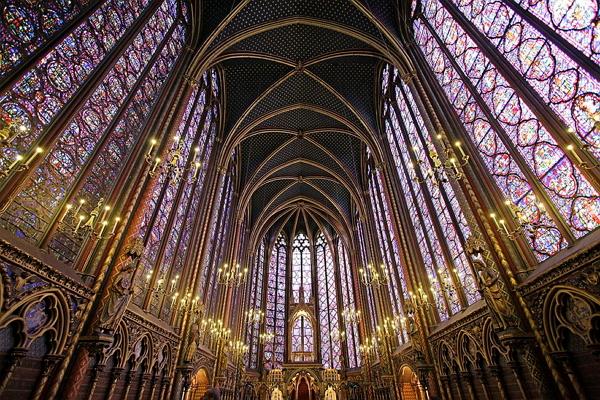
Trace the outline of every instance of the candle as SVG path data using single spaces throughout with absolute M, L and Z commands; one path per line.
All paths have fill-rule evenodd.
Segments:
M 24 157 L 22 155 L 18 154 L 13 162 L 13 163 L 10 164 L 8 168 L 8 171 L 12 170 L 20 161 L 22 161 Z
M 118 224 L 120 220 L 120 217 L 116 217 L 115 220 L 115 222 L 111 231 L 111 235 L 114 235 Z
M 153 272 L 153 270 L 150 270 L 148 274 L 146 276 L 146 281 L 148 284 L 152 276 Z
M 450 157 L 450 161 L 455 172 L 455 173 L 457 176 L 460 175 L 460 172 L 456 163 L 456 158 L 452 157 L 451 159 Z
M 466 156 L 466 154 L 463 149 L 460 141 L 456 141 L 455 144 L 455 145 L 458 149 L 462 157 L 465 158 Z
M 104 220 L 101 223 L 101 228 L 99 234 L 98 232 L 98 236 L 102 236 L 103 233 L 108 223 L 108 221 Z
M 102 215 L 101 220 L 104 220 L 109 210 L 110 212 L 111 207 L 107 205 L 105 205 L 103 211 L 104 209 L 104 211 Z
M 193 158 L 192 163 L 195 163 L 199 152 L 200 151 L 200 147 L 195 147 L 194 151 L 194 155 Z
M 201 163 L 196 161 L 194 165 L 194 169 L 193 178 L 194 180 L 197 179 L 198 174 L 199 172 L 199 168 L 201 164 Z
M 79 200 L 77 209 L 75 211 L 75 215 L 77 215 L 85 202 L 85 198 L 84 200 L 83 198 Z
M 154 147 L 156 146 L 157 142 L 157 140 L 153 138 L 152 138 L 150 142 L 150 147 L 148 151 L 147 156 L 150 157 Z
M 567 150 L 571 152 L 573 155 L 578 164 L 582 164 L 583 162 L 583 161 L 580 157 L 575 150 L 575 146 L 572 144 L 570 144 L 566 146 Z
M 35 151 L 30 157 L 23 165 L 27 167 L 28 167 L 35 157 L 43 152 L 43 150 L 41 147 L 37 147 Z
M 155 160 L 155 162 L 151 171 L 151 173 L 154 173 L 161 161 L 161 159 L 157 157 Z
M 85 217 L 84 215 L 79 215 L 78 217 L 78 221 L 74 231 L 74 233 L 77 233 L 80 226 Z
M 507 227 L 504 219 L 502 219 L 499 221 L 506 234 L 508 235 L 510 234 L 508 229 Z
M 63 221 L 73 206 L 70 203 L 65 206 L 65 210 L 61 217 L 58 223 L 63 222 Z

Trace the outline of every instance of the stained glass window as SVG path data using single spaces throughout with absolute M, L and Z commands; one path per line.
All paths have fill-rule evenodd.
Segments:
M 171 13 L 173 4 L 166 0 L 157 10 L 117 60 L 115 65 L 98 85 L 59 137 L 40 165 L 33 171 L 25 182 L 22 190 L 2 216 L 5 225 L 21 236 L 40 241 L 47 233 L 50 224 L 55 224 L 56 216 L 67 201 L 85 200 L 85 206 L 80 210 L 86 221 L 90 218 L 94 209 L 100 202 L 107 206 L 112 181 L 100 173 L 116 174 L 140 132 L 147 115 L 157 99 L 161 85 L 156 79 L 166 79 L 179 55 L 184 43 L 184 33 L 182 25 L 177 23 Z M 77 242 L 76 234 L 69 238 L 60 238 L 51 249 L 67 249 L 63 257 L 70 261 L 76 251 L 68 242 Z M 88 181 L 81 181 L 83 175 Z M 124 148 L 116 148 L 124 143 Z
M 314 337 L 312 321 L 307 313 L 300 311 L 294 320 L 291 335 L 291 344 L 292 360 L 295 362 L 314 362 Z
M 377 227 L 377 233 L 379 241 L 385 269 L 388 273 L 389 279 L 389 295 L 395 317 L 400 318 L 404 316 L 402 301 L 408 295 L 404 277 L 404 269 L 400 263 L 398 245 L 393 228 L 390 213 L 387 204 L 387 200 L 382 192 L 382 182 L 380 172 L 376 169 L 370 169 L 369 174 L 369 192 L 372 206 Z M 406 333 L 402 330 L 399 335 L 399 339 L 401 343 L 406 342 Z
M 593 149 L 597 135 L 593 134 L 593 120 L 597 115 L 597 101 L 598 83 L 590 78 L 568 58 L 518 14 L 501 2 L 487 3 L 477 6 L 472 2 L 461 3 L 459 10 L 471 16 L 476 29 L 481 29 L 481 36 L 499 50 L 494 53 L 515 67 L 522 76 L 515 75 L 507 77 L 506 71 L 501 72 L 485 51 L 481 50 L 464 28 L 438 0 L 424 2 L 424 16 L 415 21 L 416 40 L 474 144 L 479 150 L 484 162 L 508 200 L 515 204 L 523 219 L 534 222 L 534 235 L 528 238 L 537 257 L 543 260 L 566 246 L 565 240 L 556 227 L 556 223 L 565 224 L 575 237 L 580 237 L 595 229 L 600 222 L 600 199 L 594 189 L 557 143 L 553 135 L 564 134 L 550 131 L 536 113 L 555 114 Z M 541 103 L 535 103 L 514 88 L 515 82 L 529 83 L 541 99 Z M 552 216 L 548 215 L 547 207 L 541 208 L 542 201 L 550 201 L 558 213 Z M 490 11 L 485 6 L 499 11 L 497 19 L 484 22 Z M 556 10 L 566 18 L 570 11 Z M 541 12 L 545 1 L 534 7 Z M 535 193 L 533 189 L 538 184 L 542 191 Z M 507 34 L 497 35 L 498 29 Z
M 304 233 L 299 233 L 295 238 L 292 244 L 292 268 L 291 272 L 292 284 L 292 291 L 293 301 L 296 303 L 305 302 L 309 302 L 312 296 L 312 273 L 311 252 L 309 240 Z
M 269 265 L 267 287 L 267 296 L 265 326 L 266 333 L 273 334 L 273 338 L 264 345 L 264 359 L 265 367 L 269 369 L 281 367 L 284 360 L 285 338 L 286 312 L 286 281 L 287 259 L 288 245 L 285 237 L 281 233 L 277 238 L 271 253 Z
M 342 240 L 338 238 L 337 252 L 341 283 L 340 288 L 343 309 L 353 310 L 358 311 L 357 304 L 355 300 L 355 289 L 351 265 L 346 248 Z M 345 320 L 344 323 L 344 329 L 346 333 L 346 339 L 348 359 L 348 368 L 358 368 L 361 364 L 360 354 L 358 350 L 359 343 L 358 322 Z
M 29 130 L 22 134 L 8 147 L 4 149 L 0 158 L 0 167 L 3 168 L 15 158 L 17 152 L 26 153 L 34 142 L 74 96 L 88 78 L 96 71 L 127 31 L 140 16 L 150 0 L 110 0 L 104 2 L 87 18 L 33 66 L 5 92 L 0 94 L 0 116 L 26 126 Z M 15 65 L 21 62 L 27 54 L 33 52 L 42 39 L 40 32 L 42 24 L 36 19 L 42 16 L 37 13 L 43 13 L 45 8 L 11 0 L 0 12 L 5 12 L 0 24 L 0 77 Z M 166 1 L 155 14 L 161 14 L 159 18 L 168 18 Z M 172 17 L 155 27 L 166 32 L 166 27 Z M 135 62 L 139 66 L 143 59 L 136 54 Z M 11 38 L 15 35 L 22 38 L 17 40 Z M 58 2 L 51 1 L 56 7 Z M 23 35 L 30 36 L 24 40 Z M 34 7 L 38 12 L 31 11 Z
M 329 243 L 323 233 L 319 232 L 315 241 L 316 265 L 318 284 L 318 307 L 321 342 L 320 340 L 321 359 L 324 367 L 340 369 L 341 365 L 340 357 L 341 353 L 339 315 L 337 289 L 338 286 L 335 271 L 334 257 L 331 248 L 332 244 Z
M 263 297 L 263 278 L 265 275 L 265 258 L 266 246 L 263 239 L 254 257 L 254 266 L 252 271 L 249 304 L 252 309 L 262 309 Z M 259 338 L 261 322 L 257 321 L 249 324 L 246 337 L 247 337 L 246 342 L 249 346 L 248 359 L 247 367 L 251 369 L 258 369 L 259 342 Z

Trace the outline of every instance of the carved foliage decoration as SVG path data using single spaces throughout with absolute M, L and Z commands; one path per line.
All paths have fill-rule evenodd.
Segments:
M 566 340 L 569 334 L 576 335 L 589 347 L 600 347 L 600 298 L 592 293 L 573 287 L 560 285 L 553 288 L 547 294 L 544 305 L 544 329 L 552 350 L 560 352 L 566 350 Z

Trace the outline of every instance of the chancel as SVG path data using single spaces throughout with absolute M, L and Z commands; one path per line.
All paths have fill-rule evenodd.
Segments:
M 600 13 L 598 0 L 1 0 L 0 11 L 0 399 L 63 400 L 470 400 L 599 399 L 600 393 Z

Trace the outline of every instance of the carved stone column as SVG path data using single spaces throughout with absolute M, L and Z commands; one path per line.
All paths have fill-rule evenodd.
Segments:
M 136 398 L 141 399 L 144 397 L 144 392 L 146 388 L 147 382 L 151 379 L 151 375 L 147 373 L 144 373 L 141 378 L 140 384 Z
M 36 384 L 35 391 L 30 400 L 38 400 L 42 394 L 45 386 L 57 362 L 64 358 L 60 355 L 47 355 L 43 358 L 42 365 L 42 370 L 40 375 Z
M 10 351 L 7 364 L 4 371 L 2 371 L 2 376 L 0 379 L 0 395 L 4 392 L 14 372 L 21 362 L 27 353 L 28 350 L 23 348 L 15 348 Z
M 484 371 L 481 369 L 476 369 L 475 372 L 475 376 L 479 381 L 481 385 L 484 394 L 485 400 L 490 400 L 492 399 L 491 394 L 489 390 L 488 384 Z
M 489 367 L 491 375 L 495 378 L 500 395 L 502 400 L 507 400 L 509 399 L 507 393 L 502 374 L 502 372 L 499 366 L 491 366 Z
M 106 393 L 105 400 L 111 400 L 112 397 L 116 388 L 117 384 L 121 377 L 122 371 L 123 373 L 123 368 L 121 368 L 115 367 L 111 372 L 111 376 L 109 386 Z

